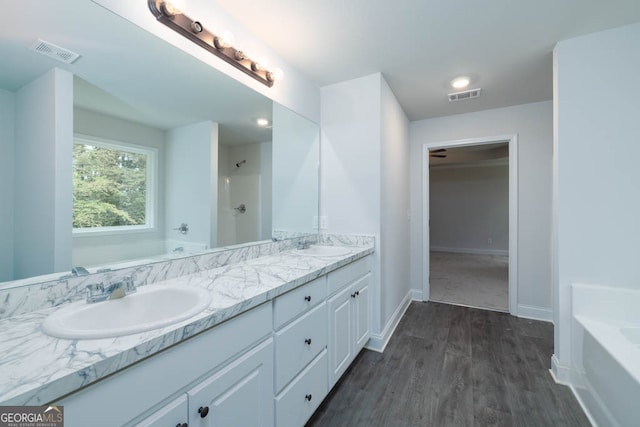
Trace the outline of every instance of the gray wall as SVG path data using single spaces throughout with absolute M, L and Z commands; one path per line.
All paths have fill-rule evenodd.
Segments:
M 434 167 L 430 168 L 430 240 L 431 250 L 470 253 L 508 255 L 509 225 L 508 221 L 509 207 L 509 165 L 499 165 L 497 166 L 482 166 Z

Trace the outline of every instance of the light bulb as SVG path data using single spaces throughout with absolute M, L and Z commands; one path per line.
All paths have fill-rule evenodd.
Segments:
M 263 118 L 258 118 L 256 121 L 257 124 L 262 127 L 266 127 L 269 123 L 269 121 L 267 119 Z
M 451 86 L 456 89 L 462 89 L 466 87 L 470 84 L 470 78 L 465 76 L 461 76 L 456 78 L 451 81 Z

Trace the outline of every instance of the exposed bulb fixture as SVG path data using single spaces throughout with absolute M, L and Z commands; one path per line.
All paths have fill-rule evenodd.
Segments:
M 279 75 L 278 70 L 272 71 L 268 70 L 266 63 L 262 58 L 257 58 L 231 46 L 233 38 L 232 34 L 227 31 L 213 33 L 207 30 L 201 23 L 186 16 L 176 3 L 182 0 L 148 0 L 149 9 L 155 17 L 159 21 L 220 58 L 271 88 Z
M 451 86 L 456 89 L 462 89 L 467 87 L 470 83 L 470 78 L 465 76 L 461 76 L 456 78 L 451 81 Z
M 269 123 L 268 119 L 264 118 L 258 118 L 256 121 L 257 125 L 263 127 L 265 127 L 269 125 Z

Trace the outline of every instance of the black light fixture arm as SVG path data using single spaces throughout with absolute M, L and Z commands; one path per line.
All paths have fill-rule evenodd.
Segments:
M 157 20 L 215 55 L 269 87 L 273 86 L 275 79 L 274 73 L 262 68 L 260 64 L 253 59 L 247 57 L 245 53 L 231 46 L 227 46 L 222 38 L 207 30 L 201 23 L 190 18 L 180 11 L 177 11 L 169 1 L 161 0 L 148 0 L 148 5 L 150 10 Z

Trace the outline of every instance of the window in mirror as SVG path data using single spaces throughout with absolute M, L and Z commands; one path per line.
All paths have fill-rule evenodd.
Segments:
M 156 168 L 156 153 L 154 149 L 121 142 L 108 141 L 85 137 L 75 137 L 73 149 L 73 233 L 122 232 L 130 230 L 149 229 L 154 227 L 154 172 Z

